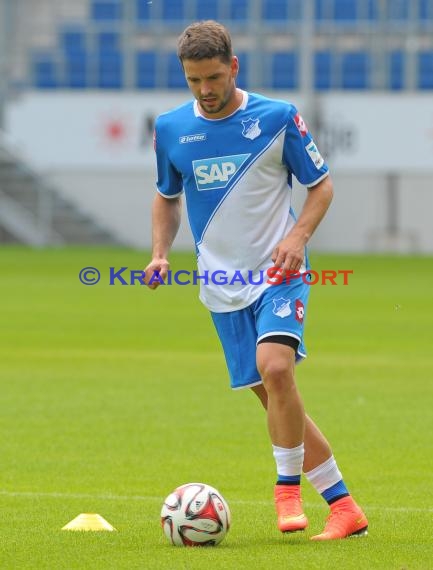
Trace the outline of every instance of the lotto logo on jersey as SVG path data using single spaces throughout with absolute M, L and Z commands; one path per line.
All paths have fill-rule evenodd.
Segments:
M 241 167 L 251 155 L 248 154 L 235 155 L 198 160 L 192 161 L 198 191 L 220 189 L 225 188 Z

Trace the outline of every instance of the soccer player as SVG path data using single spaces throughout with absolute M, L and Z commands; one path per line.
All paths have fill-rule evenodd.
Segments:
M 250 388 L 256 393 L 267 412 L 268 428 L 278 475 L 274 491 L 279 530 L 285 533 L 306 529 L 308 522 L 301 503 L 300 482 L 302 472 L 331 507 L 323 533 L 311 537 L 315 540 L 338 539 L 367 533 L 368 520 L 348 491 L 327 441 L 313 421 L 306 414 L 295 381 L 295 363 L 306 356 L 303 332 L 309 289 L 308 280 L 298 276 L 308 270 L 306 244 L 325 214 L 332 198 L 333 188 L 328 169 L 301 116 L 292 104 L 245 92 L 235 86 L 240 63 L 232 51 L 230 35 L 224 26 L 214 21 L 191 23 L 179 38 L 178 55 L 194 100 L 159 116 L 154 127 L 158 177 L 152 215 L 153 258 L 145 269 L 145 282 L 154 290 L 160 281 L 152 279 L 156 271 L 164 279 L 169 269 L 168 255 L 179 227 L 181 211 L 181 194 L 185 192 L 189 220 L 196 245 L 199 274 L 207 278 L 200 280 L 200 299 L 210 311 L 224 351 L 233 389 Z M 297 221 L 291 206 L 292 175 L 309 189 L 302 210 Z M 213 277 L 221 271 L 230 278 L 225 286 Z

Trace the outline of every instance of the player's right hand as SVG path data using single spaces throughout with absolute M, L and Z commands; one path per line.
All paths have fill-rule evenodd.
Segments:
M 143 282 L 151 289 L 155 289 L 162 284 L 161 281 L 165 281 L 168 273 L 169 267 L 169 263 L 167 259 L 163 258 L 154 258 L 146 267 L 144 270 Z

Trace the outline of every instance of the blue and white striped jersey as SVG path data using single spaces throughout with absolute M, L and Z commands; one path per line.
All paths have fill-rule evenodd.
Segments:
M 286 236 L 296 221 L 291 205 L 292 179 L 293 174 L 304 186 L 313 187 L 328 175 L 328 168 L 320 154 L 302 118 L 292 104 L 243 91 L 243 103 L 232 115 L 221 119 L 209 119 L 202 116 L 196 101 L 189 102 L 158 117 L 155 126 L 155 145 L 158 175 L 157 189 L 165 198 L 173 198 L 185 192 L 189 220 L 196 246 L 200 276 L 223 270 L 229 277 L 239 271 L 245 278 L 246 283 L 241 280 L 225 285 L 201 281 L 200 299 L 213 312 L 226 312 L 242 309 L 254 302 L 268 285 L 266 276 L 261 284 L 256 284 L 260 275 L 273 265 L 271 255 L 276 244 Z

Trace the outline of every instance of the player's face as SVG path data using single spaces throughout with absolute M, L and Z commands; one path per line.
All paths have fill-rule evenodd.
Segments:
M 183 65 L 186 79 L 190 89 L 197 100 L 204 115 L 212 119 L 222 118 L 229 115 L 234 112 L 239 105 L 242 96 L 236 89 L 235 81 L 239 68 L 238 59 L 234 56 L 229 64 L 225 63 L 218 57 L 209 59 L 195 60 L 184 60 Z

